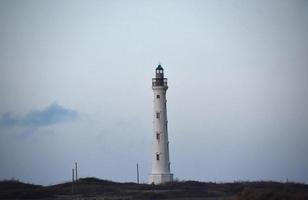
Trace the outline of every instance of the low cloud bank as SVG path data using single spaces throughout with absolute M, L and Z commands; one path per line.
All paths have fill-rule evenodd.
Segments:
M 41 110 L 35 110 L 31 111 L 27 114 L 24 116 L 15 116 L 11 113 L 7 113 L 3 114 L 0 118 L 0 127 L 18 127 L 16 126 L 23 127 L 41 127 L 55 124 L 67 122 L 76 119 L 78 115 L 77 111 L 73 110 L 74 109 L 67 108 L 56 103 L 54 103 Z

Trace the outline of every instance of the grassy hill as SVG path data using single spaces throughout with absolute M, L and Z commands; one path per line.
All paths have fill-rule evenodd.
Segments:
M 304 184 L 294 183 L 264 182 L 245 182 L 223 183 L 209 183 L 193 181 L 174 182 L 162 185 L 153 185 L 130 183 L 121 183 L 93 178 L 83 178 L 74 183 L 68 182 L 50 186 L 43 186 L 24 183 L 17 181 L 0 181 L 0 199 L 74 199 L 97 200 L 131 200 L 135 199 L 139 200 L 162 199 L 185 200 L 185 199 L 200 200 L 209 200 L 222 199 L 239 200 L 280 199 L 296 199 L 301 200 L 308 199 L 308 185 Z

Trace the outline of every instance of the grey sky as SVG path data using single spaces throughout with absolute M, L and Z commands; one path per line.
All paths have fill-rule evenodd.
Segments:
M 23 181 L 43 184 L 51 184 L 69 180 L 74 161 L 80 162 L 80 176 L 92 176 L 119 181 L 135 181 L 135 162 L 140 164 L 142 181 L 147 181 L 150 170 L 150 157 L 152 130 L 152 100 L 151 81 L 156 65 L 161 62 L 169 79 L 168 108 L 171 166 L 173 172 L 180 180 L 189 179 L 209 181 L 260 180 L 290 180 L 308 182 L 308 88 L 308 56 L 308 0 L 234 1 L 109 1 L 45 0 L 11 1 L 0 0 L 0 179 L 15 177 Z M 36 119 L 34 124 L 24 122 L 29 116 Z M 7 118 L 20 122 L 9 126 Z

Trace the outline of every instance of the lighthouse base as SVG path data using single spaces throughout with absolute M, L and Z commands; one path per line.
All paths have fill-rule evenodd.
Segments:
M 150 177 L 149 184 L 161 184 L 169 182 L 172 182 L 173 180 L 173 174 L 169 173 L 162 174 L 156 173 L 158 174 L 151 174 Z

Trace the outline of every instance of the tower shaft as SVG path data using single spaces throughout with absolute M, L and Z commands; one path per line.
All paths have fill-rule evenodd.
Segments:
M 152 79 L 152 87 L 154 95 L 153 106 L 153 129 L 152 154 L 152 169 L 149 182 L 151 183 L 158 184 L 169 182 L 173 180 L 173 174 L 170 173 L 169 145 L 168 136 L 168 130 L 167 123 L 168 125 L 167 116 L 167 107 L 166 92 L 168 88 L 167 84 L 167 80 L 164 76 L 163 69 L 160 65 L 156 69 L 156 77 Z

